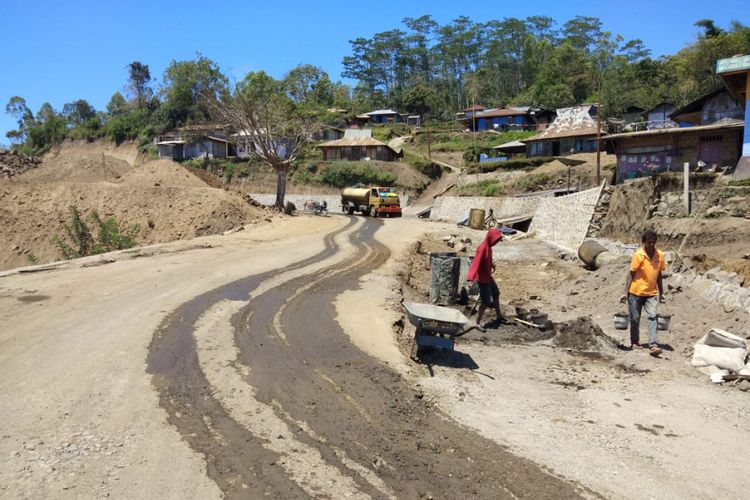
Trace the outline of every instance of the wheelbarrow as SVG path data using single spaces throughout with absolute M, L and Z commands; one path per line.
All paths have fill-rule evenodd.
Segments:
M 463 314 L 455 309 L 429 304 L 404 302 L 403 306 L 409 320 L 416 328 L 414 341 L 412 349 L 412 358 L 417 359 L 425 347 L 433 347 L 454 350 L 455 338 L 475 329 L 484 331 L 483 327 L 473 322 Z

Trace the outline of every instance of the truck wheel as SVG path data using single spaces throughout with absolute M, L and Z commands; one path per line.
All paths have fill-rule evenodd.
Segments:
M 347 211 L 349 215 L 353 215 L 355 210 L 354 209 L 353 207 L 347 207 Z

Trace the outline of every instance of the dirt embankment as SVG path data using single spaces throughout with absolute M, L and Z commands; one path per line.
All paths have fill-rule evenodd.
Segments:
M 103 217 L 115 217 L 123 229 L 138 224 L 136 240 L 141 245 L 219 233 L 265 217 L 265 210 L 248 205 L 238 193 L 212 188 L 180 165 L 169 160 L 146 161 L 134 144 L 115 145 L 107 142 L 87 143 L 67 142 L 44 157 L 41 166 L 9 180 L 0 180 L 0 241 L 4 242 L 0 250 L 0 270 L 36 263 L 42 263 L 60 259 L 61 255 L 53 240 L 55 235 L 64 236 L 63 225 L 70 222 L 70 207 L 75 206 L 84 214 L 86 223 L 93 225 L 89 215 L 94 209 Z

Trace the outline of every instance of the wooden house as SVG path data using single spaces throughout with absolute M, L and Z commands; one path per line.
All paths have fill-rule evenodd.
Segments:
M 675 108 L 672 104 L 663 102 L 643 112 L 644 124 L 646 130 L 650 130 L 671 128 L 680 126 L 669 117 L 674 112 Z
M 555 120 L 544 130 L 538 135 L 522 140 L 526 145 L 527 156 L 558 156 L 572 153 L 596 151 L 597 133 L 598 128 L 597 117 L 598 106 L 594 104 L 587 104 L 578 106 L 557 109 Z M 602 131 L 601 136 L 607 135 Z
M 657 173 L 682 169 L 685 162 L 689 163 L 693 169 L 700 165 L 707 170 L 736 165 L 740 156 L 744 124 L 740 118 L 741 112 L 735 101 L 727 91 L 714 91 L 667 115 L 669 120 L 684 126 L 664 128 L 653 128 L 642 131 L 614 134 L 607 137 L 607 151 L 617 155 L 617 179 L 625 179 L 651 175 Z
M 328 161 L 339 160 L 356 161 L 367 159 L 386 161 L 394 161 L 403 156 L 403 151 L 397 151 L 386 144 L 373 138 L 371 129 L 346 129 L 344 138 L 322 143 L 317 146 L 322 152 L 324 160 Z
M 201 126 L 187 126 L 164 134 L 155 138 L 154 143 L 157 147 L 158 158 L 170 158 L 175 161 L 180 161 L 197 158 L 226 158 L 229 153 L 229 145 L 226 135 L 218 130 Z

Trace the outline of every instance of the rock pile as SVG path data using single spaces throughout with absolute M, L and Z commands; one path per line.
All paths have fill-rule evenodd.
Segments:
M 0 178 L 10 178 L 31 169 L 35 168 L 41 164 L 41 159 L 20 153 L 4 150 L 0 150 Z

